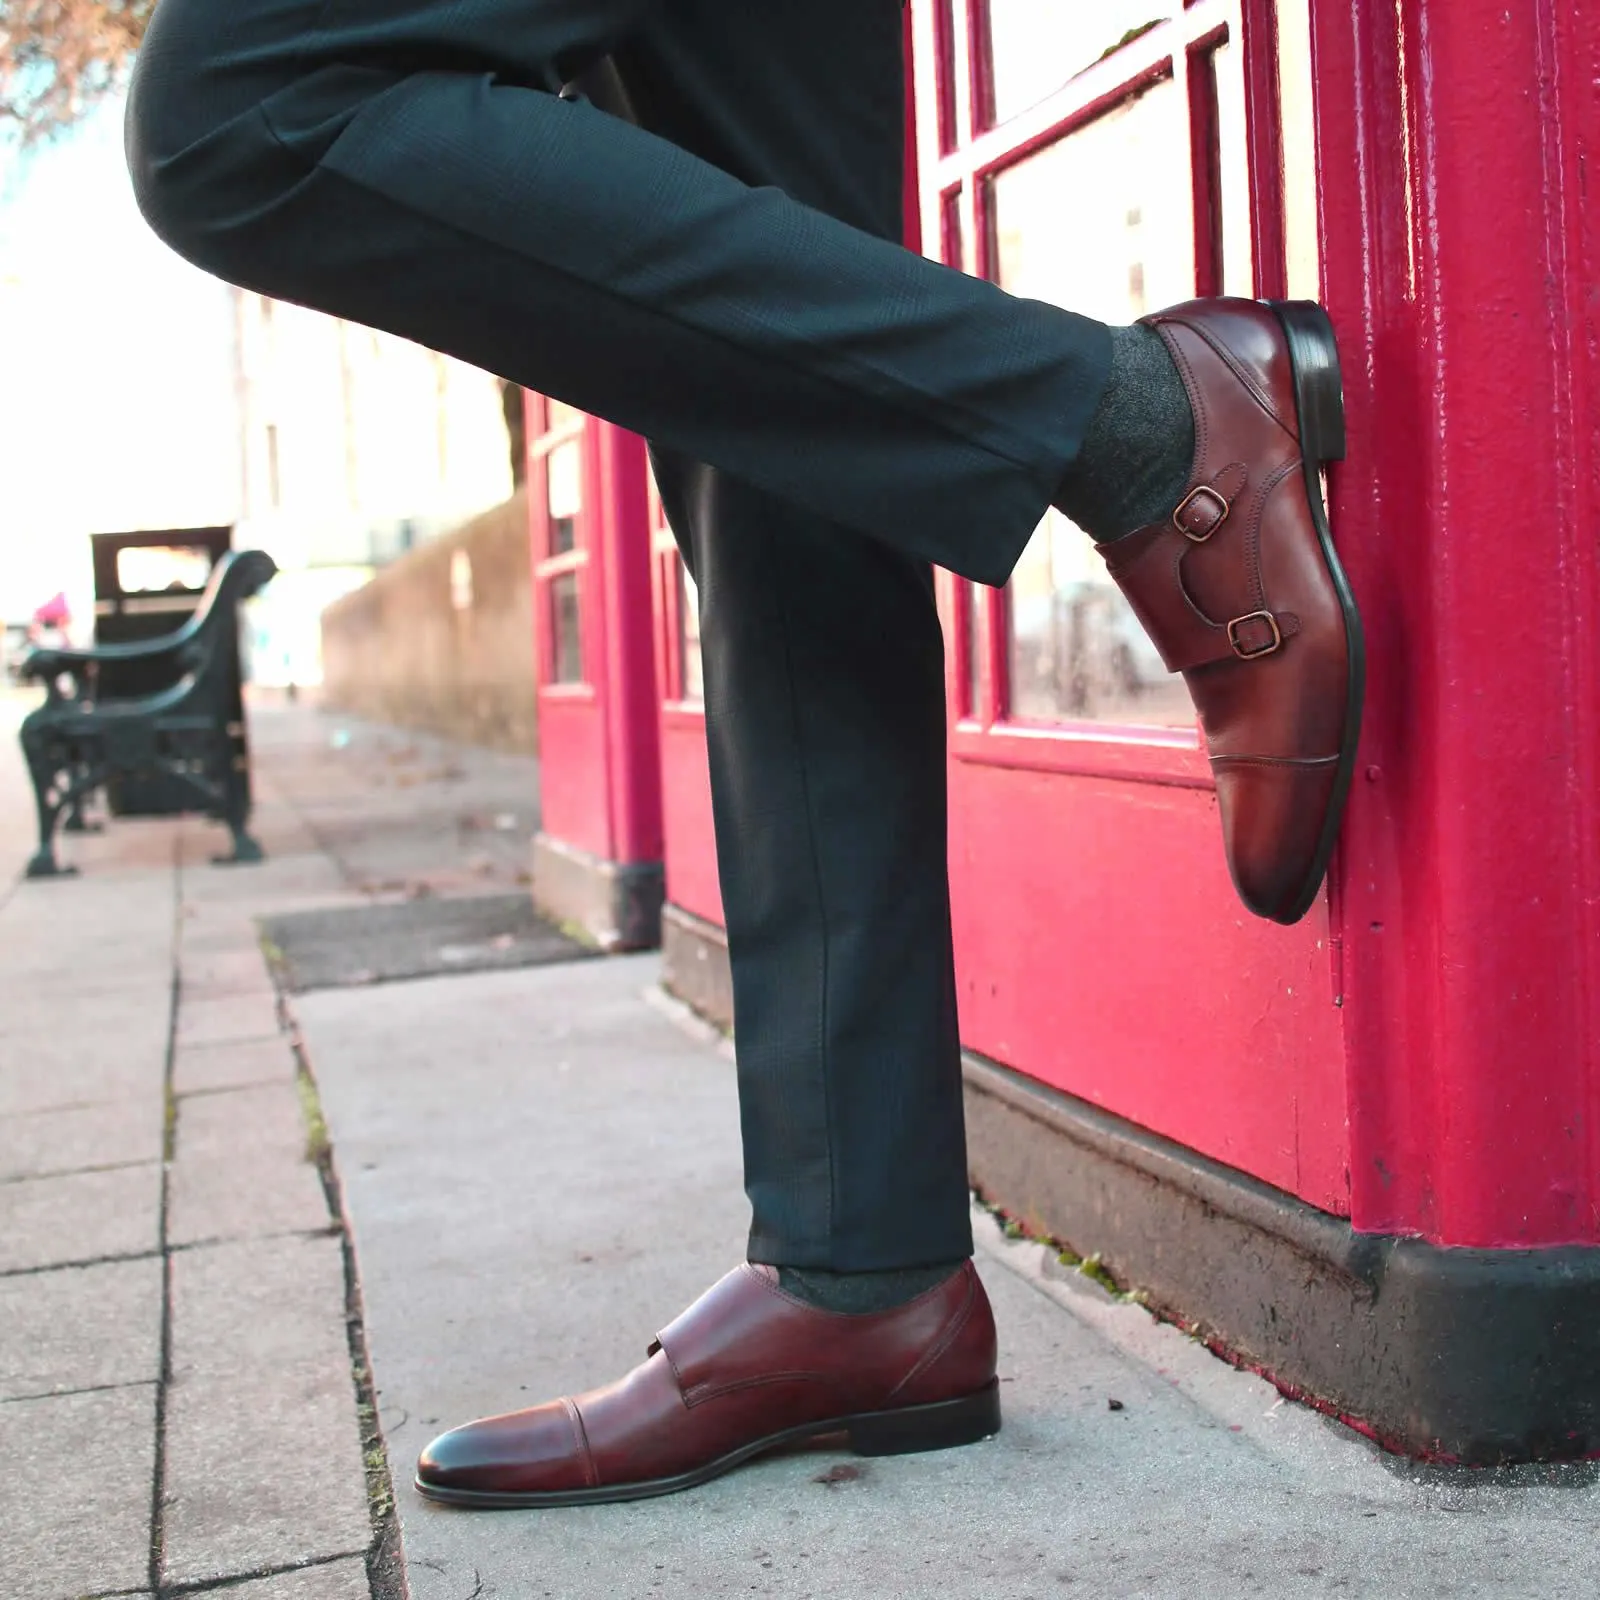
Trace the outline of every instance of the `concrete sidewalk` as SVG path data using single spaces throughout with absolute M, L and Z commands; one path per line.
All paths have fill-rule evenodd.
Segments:
M 80 878 L 20 884 L 15 875 L 33 848 L 32 809 L 13 735 L 24 699 L 0 700 L 0 1037 L 0 1450 L 12 1464 L 9 1513 L 0 1527 L 0 1592 L 9 1600 L 55 1600 L 94 1594 L 173 1594 L 223 1586 L 249 1600 L 356 1600 L 367 1595 L 374 1538 L 350 1333 L 345 1241 L 311 1148 L 294 1053 L 252 919 L 272 906 L 349 898 L 344 876 L 285 805 L 269 804 L 261 822 L 273 861 L 257 871 L 222 871 L 209 866 L 223 833 L 200 823 L 128 823 L 66 841 L 61 854 L 83 868 Z
M 1301 1407 L 980 1218 L 983 1269 L 1001 1321 L 1006 1430 L 964 1452 L 865 1462 L 822 1450 L 768 1460 L 690 1494 L 630 1506 L 476 1516 L 424 1504 L 409 1486 L 414 1453 L 441 1426 L 619 1376 L 659 1327 L 739 1257 L 745 1220 L 730 1049 L 660 998 L 649 956 L 315 991 L 279 1001 L 257 944 L 257 917 L 516 889 L 536 815 L 536 766 L 282 707 L 253 716 L 264 867 L 211 869 L 221 832 L 200 823 L 122 823 L 66 846 L 82 878 L 16 886 L 32 812 L 0 700 L 0 1445 L 19 1466 L 0 1540 L 0 1600 L 221 1592 L 248 1600 L 523 1600 L 896 1597 L 1528 1596 L 1600 1594 L 1595 1468 L 1466 1473 L 1410 1467 Z
M 865 1462 L 825 1451 L 768 1460 L 684 1496 L 608 1508 L 483 1516 L 422 1503 L 401 1482 L 408 1460 L 439 1426 L 620 1376 L 683 1305 L 740 1257 L 744 1224 L 733 1073 L 727 1050 L 650 997 L 655 962 L 644 957 L 390 989 L 306 995 L 296 1007 L 335 1137 L 360 1251 L 371 1341 L 415 1600 L 509 1597 L 892 1597 L 896 1600 L 1040 1600 L 1046 1596 L 1530 1596 L 1600 1594 L 1596 1474 L 1586 1467 L 1508 1474 L 1416 1470 L 1214 1358 L 1196 1343 L 979 1218 L 983 1268 L 1001 1326 L 1005 1431 L 968 1451 Z
M 261 947 L 258 919 L 280 912 L 516 889 L 536 821 L 537 765 L 282 708 L 255 714 L 257 830 L 270 859 L 257 869 L 214 868 L 224 832 L 202 822 L 128 821 L 59 843 L 81 877 L 19 882 L 34 843 L 32 801 L 14 735 L 30 697 L 0 694 L 0 1451 L 19 1468 L 0 1536 L 0 1598 L 62 1600 L 102 1593 L 172 1595 L 222 1586 L 250 1600 L 345 1600 L 404 1591 L 386 1542 L 388 1483 L 367 1396 L 354 1276 L 323 1129 Z

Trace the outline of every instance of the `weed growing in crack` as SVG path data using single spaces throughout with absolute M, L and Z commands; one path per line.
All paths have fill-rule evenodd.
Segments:
M 296 1085 L 307 1133 L 305 1159 L 315 1165 L 322 1165 L 331 1153 L 331 1145 L 318 1091 L 311 1076 L 301 1066 L 296 1075 Z
M 1105 1264 L 1099 1252 L 1081 1255 L 1054 1237 L 1036 1219 L 1019 1217 L 974 1191 L 974 1198 L 977 1204 L 993 1218 L 1007 1240 L 1040 1242 L 1053 1252 L 1057 1264 L 1089 1278 L 1117 1300 L 1148 1306 L 1148 1294 L 1141 1289 L 1125 1290 Z

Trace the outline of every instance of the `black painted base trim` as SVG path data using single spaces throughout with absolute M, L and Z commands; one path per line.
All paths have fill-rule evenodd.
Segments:
M 986 1061 L 969 1058 L 966 1067 L 970 1170 L 980 1193 L 1032 1226 L 1102 1260 L 1117 1280 L 1142 1290 L 1153 1308 L 1197 1330 L 1227 1356 L 1263 1372 L 1288 1391 L 1323 1405 L 1404 1453 L 1477 1465 L 1576 1458 L 1600 1452 L 1600 1249 L 1501 1251 L 1443 1249 L 1414 1239 L 1358 1234 L 1341 1220 L 1091 1106 Z
M 551 921 L 581 931 L 590 942 L 609 952 L 655 948 L 660 943 L 660 921 L 665 889 L 661 863 L 623 864 L 607 860 L 541 833 L 534 838 L 532 857 L 532 894 L 536 908 Z
M 1117 1281 L 1142 1291 L 1151 1308 L 1197 1331 L 1217 1350 L 1409 1455 L 1481 1465 L 1600 1456 L 1600 1248 L 1496 1251 L 1443 1249 L 1414 1239 L 1358 1234 L 1344 1221 L 1102 1110 L 970 1054 L 964 1061 L 970 1178 L 983 1196 L 1039 1232 L 1101 1259 Z M 732 993 L 724 931 L 670 905 L 663 912 L 663 981 L 670 990 L 722 1027 L 732 1024 Z

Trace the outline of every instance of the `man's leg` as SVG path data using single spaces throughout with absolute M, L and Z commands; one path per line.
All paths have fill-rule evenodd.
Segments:
M 910 1298 L 950 1271 L 971 1251 L 947 878 L 944 656 L 929 567 L 735 477 L 657 447 L 653 455 L 664 502 L 700 591 L 707 719 L 720 873 L 734 983 L 746 1179 L 754 1213 L 749 1258 L 783 1267 L 786 1285 L 860 1310 Z M 901 14 L 885 0 L 778 0 L 758 6 L 684 0 L 647 18 L 614 55 L 633 112 L 654 131 L 750 185 L 769 184 L 870 234 L 892 241 L 901 233 L 904 124 Z M 794 1267 L 853 1274 L 849 1281 L 794 1277 Z
M 759 1204 L 807 1262 L 904 1266 L 911 1254 L 872 1238 L 887 1183 L 869 1138 L 845 1171 L 851 1123 L 912 1121 L 890 1160 L 935 1148 L 928 1194 L 948 1195 L 960 1130 L 951 1018 L 929 1025 L 932 1079 L 898 1057 L 857 1077 L 832 1070 L 875 1024 L 872 997 L 849 974 L 874 972 L 889 1007 L 922 1017 L 950 985 L 944 882 L 924 879 L 944 829 L 926 559 L 990 582 L 1005 578 L 1046 502 L 1113 479 L 1153 436 L 1156 460 L 1135 506 L 1098 494 L 1115 575 L 1195 692 L 1213 749 L 1226 827 L 1232 805 L 1262 914 L 1278 915 L 1316 890 L 1354 754 L 1354 618 L 1328 545 L 1315 472 L 1337 439 L 1336 357 L 1326 323 L 1238 303 L 1200 303 L 1158 319 L 1166 370 L 1146 332 L 1125 336 L 936 267 L 776 189 L 761 187 L 550 89 L 614 50 L 639 96 L 667 87 L 660 113 L 702 117 L 736 170 L 767 171 L 741 142 L 758 124 L 727 116 L 731 86 L 700 99 L 672 67 L 703 68 L 714 43 L 674 54 L 667 26 L 700 0 L 163 0 L 131 104 L 130 158 L 146 213 L 186 254 L 236 281 L 410 335 L 650 434 L 681 462 L 666 472 L 678 522 L 703 567 L 725 675 L 711 711 L 718 763 L 719 827 L 735 820 L 770 848 L 738 893 L 745 1029 L 771 1040 L 797 1021 L 820 1036 L 794 1065 L 780 1050 L 748 1086 L 767 1130 L 795 1126 L 812 1155 L 762 1157 Z M 423 1453 L 418 1482 L 434 1497 L 469 1504 L 567 1504 L 685 1488 L 777 1443 L 843 1429 L 859 1450 L 884 1453 L 970 1442 L 999 1426 L 993 1321 L 970 1263 L 902 1307 L 846 1316 L 785 1294 L 772 1267 L 747 1263 L 661 1333 L 645 1364 L 610 1388 L 453 1431 Z M 873 964 L 869 947 L 902 901 L 940 924 L 902 970 Z M 836 602 L 791 561 L 867 533 L 895 557 L 835 564 Z M 808 1000 L 789 1008 L 761 945 L 800 927 Z M 890 800 L 859 825 L 851 767 L 871 763 L 874 738 Z M 965 1250 L 964 1228 L 939 1214 L 918 1256 Z M 839 669 L 825 654 L 848 627 L 885 634 Z M 766 20 L 804 15 L 803 0 L 715 1 Z M 749 606 L 782 647 L 751 646 L 729 599 Z M 890 687 L 865 707 L 855 690 L 875 670 Z M 754 760 L 778 774 L 768 791 L 746 793 Z M 737 664 L 763 697 L 741 709 Z M 1074 464 L 1099 425 L 1097 459 Z
M 161 0 L 139 64 L 129 105 L 129 162 L 146 216 L 177 250 L 231 281 L 403 334 L 615 421 L 901 550 L 989 581 L 1003 581 L 1074 457 L 1110 370 L 1110 340 L 1105 327 L 933 264 L 767 187 L 753 187 L 659 137 L 552 92 L 653 17 L 676 18 L 679 0 Z M 761 0 L 746 9 L 791 38 L 805 34 L 806 0 Z M 894 0 L 860 0 L 863 8 L 899 16 Z

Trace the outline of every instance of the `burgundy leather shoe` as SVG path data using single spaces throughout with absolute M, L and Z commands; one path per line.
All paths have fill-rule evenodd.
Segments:
M 1171 671 L 1182 672 L 1198 711 L 1214 773 L 1228 861 L 1239 894 L 1251 912 L 1285 924 L 1300 920 L 1317 896 L 1335 843 L 1355 761 L 1363 697 L 1364 655 L 1356 604 L 1332 544 L 1321 492 L 1320 466 L 1345 454 L 1343 400 L 1335 335 L 1326 314 L 1314 304 L 1212 299 L 1189 303 L 1143 319 L 1163 337 L 1186 384 L 1197 424 L 1195 459 L 1187 493 L 1171 518 L 1100 547 L 1109 569 Z
M 415 1487 L 430 1500 L 483 1509 L 591 1504 L 656 1496 L 698 1485 L 766 1451 L 839 1432 L 862 1455 L 902 1454 L 973 1443 L 1000 1430 L 995 1327 L 982 1283 L 970 1261 L 942 1284 L 903 1306 L 879 1313 L 849 1316 L 812 1308 L 779 1289 L 776 1268 L 747 1264 L 730 1273 L 657 1337 L 645 1362 L 616 1384 L 520 1412 L 469 1423 L 434 1440 L 419 1457 Z

